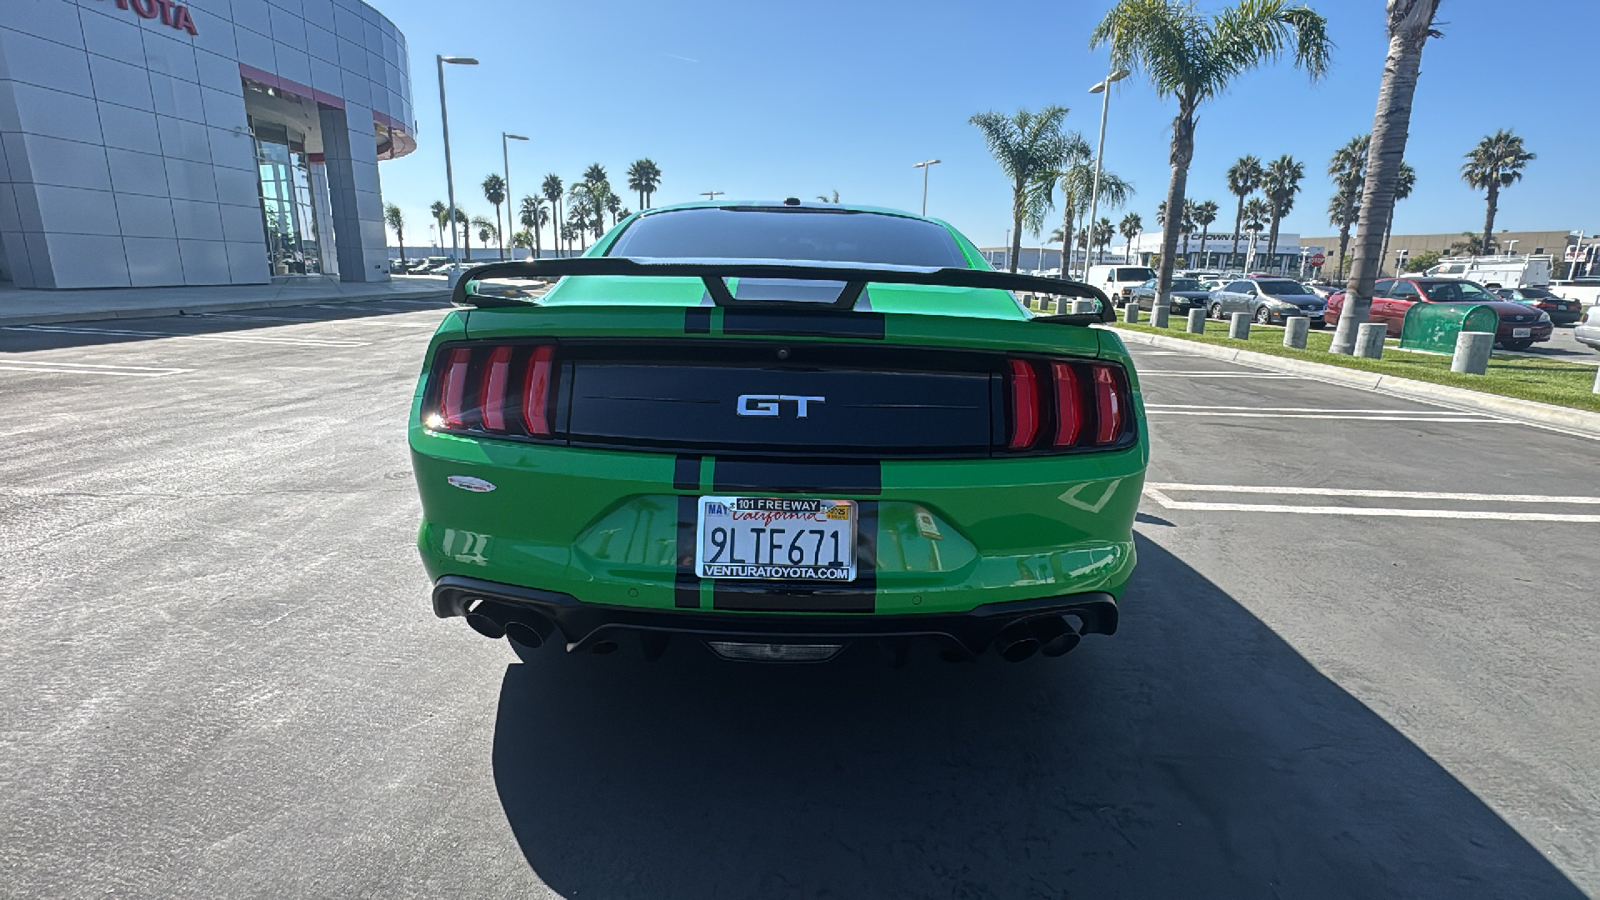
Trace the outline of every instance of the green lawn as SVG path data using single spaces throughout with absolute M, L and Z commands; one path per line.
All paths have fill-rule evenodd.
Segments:
M 1386 348 L 1382 360 L 1371 360 L 1327 353 L 1333 334 L 1332 329 L 1310 331 L 1306 351 L 1283 347 L 1283 328 L 1253 325 L 1247 342 L 1227 338 L 1227 322 L 1208 319 L 1206 335 L 1193 335 L 1183 331 L 1184 319 L 1173 317 L 1173 328 L 1159 329 L 1144 323 L 1132 325 L 1119 321 L 1114 327 L 1322 363 L 1579 409 L 1600 412 L 1600 394 L 1593 393 L 1596 367 L 1516 355 L 1494 354 L 1485 376 L 1451 373 L 1449 356 L 1400 351 L 1392 341 Z

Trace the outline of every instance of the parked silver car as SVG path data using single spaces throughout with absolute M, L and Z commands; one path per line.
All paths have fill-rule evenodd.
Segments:
M 1281 324 L 1294 315 L 1309 318 L 1311 328 L 1323 328 L 1326 300 L 1317 296 L 1308 288 L 1293 279 L 1271 276 L 1255 276 L 1237 280 L 1211 292 L 1209 312 L 1213 318 L 1226 318 L 1236 312 L 1247 312 L 1255 322 L 1262 324 Z

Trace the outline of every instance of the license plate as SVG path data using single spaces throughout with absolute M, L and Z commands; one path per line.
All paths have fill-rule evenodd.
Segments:
M 857 507 L 855 501 L 826 499 L 702 496 L 698 513 L 697 574 L 703 578 L 730 578 L 764 580 L 800 580 L 850 583 L 856 576 Z
M 1531 336 L 1531 328 L 1524 327 L 1522 328 L 1512 328 L 1512 334 L 1513 338 L 1526 338 Z

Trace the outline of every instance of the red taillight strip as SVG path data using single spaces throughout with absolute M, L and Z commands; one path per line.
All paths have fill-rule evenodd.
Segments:
M 1052 363 L 1056 405 L 1056 429 L 1054 445 L 1058 447 L 1068 447 L 1076 443 L 1081 432 L 1083 419 L 1077 373 L 1071 364 L 1057 361 Z
M 463 426 L 464 400 L 471 355 L 471 350 L 466 348 L 458 348 L 450 351 L 441 373 L 442 385 L 439 395 L 439 407 L 438 412 L 443 425 L 448 428 L 458 428 Z
M 490 353 L 481 384 L 480 397 L 483 424 L 486 429 L 496 431 L 506 431 L 505 412 L 505 399 L 513 348 L 509 346 L 499 346 Z
M 1038 430 L 1038 389 L 1036 376 L 1032 365 L 1026 361 L 1013 359 L 1010 363 L 1011 374 L 1012 428 L 1008 446 L 1012 449 L 1023 449 L 1032 445 Z
M 553 347 L 549 345 L 540 345 L 534 349 L 529 361 L 523 400 L 523 413 L 529 433 L 535 435 L 549 435 L 551 431 L 548 415 L 547 401 L 551 379 Z
M 1093 376 L 1097 418 L 1095 444 L 1113 444 L 1122 434 L 1122 405 L 1119 385 L 1113 368 L 1105 365 L 1093 366 Z

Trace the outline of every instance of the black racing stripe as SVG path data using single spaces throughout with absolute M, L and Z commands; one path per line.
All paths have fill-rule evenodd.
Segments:
M 882 313 L 862 312 L 761 309 L 733 307 L 724 310 L 722 331 L 726 334 L 753 335 L 782 335 L 868 338 L 882 340 L 885 336 L 885 317 Z
M 714 463 L 712 478 L 714 492 L 789 492 L 863 494 L 870 495 L 882 493 L 881 464 L 878 460 L 859 462 L 832 462 L 824 461 L 802 462 L 717 458 Z
M 678 514 L 676 544 L 676 570 L 674 584 L 674 605 L 678 608 L 698 608 L 700 604 L 700 580 L 696 574 L 695 558 L 698 499 L 691 495 L 681 495 L 678 499 Z
M 876 608 L 876 545 L 878 501 L 858 501 L 857 572 L 855 580 L 847 584 L 820 584 L 813 582 L 760 582 L 717 580 L 713 583 L 713 610 L 737 611 L 859 613 L 873 613 Z
M 707 307 L 690 307 L 685 310 L 685 322 L 684 329 L 685 333 L 698 334 L 706 334 L 710 333 L 711 315 L 711 309 Z
M 702 456 L 681 454 L 675 457 L 674 468 L 674 489 L 696 491 L 699 487 L 700 473 Z

